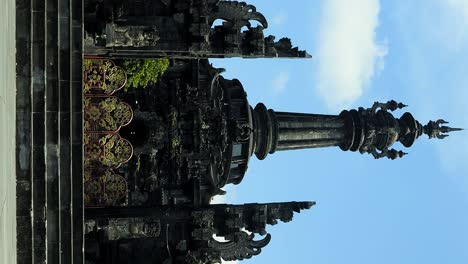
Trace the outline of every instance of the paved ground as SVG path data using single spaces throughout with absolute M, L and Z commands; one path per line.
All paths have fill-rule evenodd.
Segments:
M 16 187 L 15 174 L 15 94 L 15 7 L 15 0 L 0 0 L 0 31 L 2 35 L 0 38 L 0 263 L 11 264 L 16 263 L 16 198 L 15 191 Z

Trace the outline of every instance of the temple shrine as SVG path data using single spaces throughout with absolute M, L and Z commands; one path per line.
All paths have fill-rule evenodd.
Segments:
M 169 263 L 213 264 L 225 261 L 249 259 L 258 255 L 274 236 L 268 233 L 267 226 L 290 222 L 295 214 L 311 208 L 316 202 L 302 201 L 240 204 L 211 204 L 213 196 L 225 194 L 224 186 L 240 184 L 244 178 L 251 158 L 264 159 L 278 151 L 332 147 L 388 159 L 404 158 L 406 148 L 411 147 L 421 136 L 442 139 L 450 132 L 461 129 L 448 127 L 443 119 L 420 124 L 409 111 L 397 116 L 406 105 L 392 100 L 334 114 L 316 114 L 283 112 L 269 109 L 259 101 L 255 106 L 248 101 L 247 92 L 239 80 L 223 78 L 223 69 L 214 68 L 209 62 L 209 58 L 284 58 L 307 59 L 312 57 L 308 53 L 293 46 L 290 39 L 263 35 L 268 21 L 255 7 L 244 2 L 217 0 L 72 0 L 67 4 L 51 0 L 44 6 L 35 0 L 20 9 L 35 11 L 17 19 L 17 45 L 23 45 L 29 53 L 18 55 L 17 143 L 18 241 L 18 263 L 84 263 L 88 264 Z M 141 89 L 126 89 L 130 75 L 123 62 L 143 59 L 167 59 L 167 68 L 157 81 Z M 29 32 L 23 24 L 32 21 L 37 21 Z

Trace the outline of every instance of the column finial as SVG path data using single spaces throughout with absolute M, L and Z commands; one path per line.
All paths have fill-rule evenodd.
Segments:
M 436 121 L 429 121 L 428 124 L 423 127 L 424 134 L 428 135 L 429 139 L 433 138 L 442 139 L 443 139 L 449 136 L 449 134 L 448 133 L 456 131 L 461 131 L 465 129 L 459 128 L 454 128 L 447 126 L 443 125 L 450 123 L 442 119 L 440 119 Z

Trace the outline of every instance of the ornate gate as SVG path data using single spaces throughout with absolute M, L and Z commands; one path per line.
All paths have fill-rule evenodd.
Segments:
M 130 123 L 133 118 L 133 112 L 130 105 L 122 101 L 113 94 L 125 86 L 127 79 L 126 71 L 110 60 L 98 59 L 85 59 L 84 63 L 83 86 L 83 93 L 84 97 L 83 104 L 84 120 L 83 124 L 84 138 L 84 162 L 85 166 L 84 187 L 84 197 L 85 207 L 115 206 L 125 204 L 127 195 L 127 180 L 121 175 L 117 174 L 114 170 L 130 160 L 133 155 L 133 147 L 131 143 L 119 135 L 119 130 Z

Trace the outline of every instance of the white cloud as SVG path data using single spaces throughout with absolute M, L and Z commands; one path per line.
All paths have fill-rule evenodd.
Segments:
M 278 25 L 282 25 L 286 23 L 288 19 L 288 15 L 285 13 L 280 13 L 275 16 L 274 16 L 272 20 L 273 24 Z
M 468 23 L 468 1 L 466 0 L 445 0 L 443 2 L 448 3 L 446 4 L 450 7 L 460 15 L 463 20 L 464 20 L 465 24 Z
M 441 4 L 447 8 L 445 15 L 442 19 L 446 21 L 443 24 L 445 35 L 443 33 L 442 35 L 445 41 L 447 41 L 448 46 L 454 48 L 455 52 L 466 47 L 466 42 L 468 35 L 468 0 L 443 0 Z
M 379 23 L 378 18 L 380 7 L 378 0 L 357 0 L 351 1 L 329 0 L 324 3 L 320 27 L 317 59 L 319 68 L 318 77 L 318 91 L 330 108 L 334 109 L 347 107 L 360 97 L 365 89 L 369 84 L 373 76 L 380 72 L 384 65 L 384 58 L 387 53 L 387 45 L 376 43 L 376 29 Z
M 282 93 L 286 90 L 288 83 L 290 79 L 290 74 L 287 72 L 280 72 L 272 81 L 273 92 L 277 95 Z

